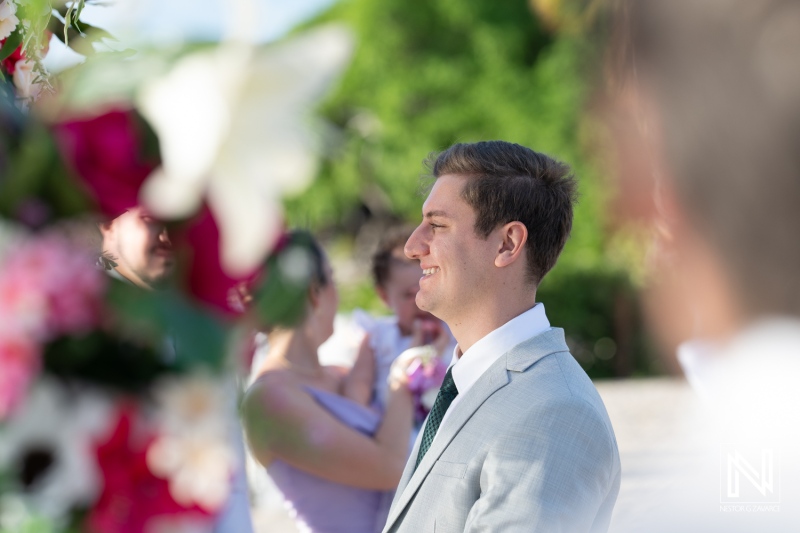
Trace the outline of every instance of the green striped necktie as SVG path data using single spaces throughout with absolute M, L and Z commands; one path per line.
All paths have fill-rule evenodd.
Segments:
M 418 467 L 424 456 L 430 447 L 446 412 L 449 407 L 458 394 L 458 390 L 454 382 L 452 375 L 452 366 L 447 371 L 444 380 L 435 400 L 434 404 L 428 416 L 419 450 L 418 456 L 416 462 L 415 469 Z

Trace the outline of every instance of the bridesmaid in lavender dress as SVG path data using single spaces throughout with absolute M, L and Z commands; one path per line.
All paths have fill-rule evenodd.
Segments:
M 245 395 L 242 411 L 248 443 L 255 458 L 263 465 L 284 496 L 301 531 L 320 533 L 372 533 L 382 531 L 392 493 L 399 481 L 407 458 L 409 437 L 413 421 L 413 409 L 404 369 L 408 362 L 398 361 L 389 379 L 390 394 L 382 414 L 342 396 L 347 372 L 338 368 L 321 366 L 317 354 L 318 347 L 333 333 L 333 323 L 338 304 L 338 296 L 330 266 L 321 249 L 315 243 L 313 281 L 309 290 L 307 312 L 302 323 L 291 329 L 275 329 L 268 334 L 269 353 L 258 371 L 258 377 Z

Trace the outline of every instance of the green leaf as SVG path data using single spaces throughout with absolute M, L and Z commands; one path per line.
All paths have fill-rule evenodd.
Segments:
M 18 27 L 10 36 L 9 36 L 4 44 L 0 50 L 0 61 L 7 59 L 19 46 L 22 42 L 22 36 Z
M 111 34 L 106 31 L 82 22 L 80 26 L 65 24 L 56 17 L 52 17 L 48 24 L 48 29 L 62 41 L 76 52 L 86 56 L 94 54 L 96 51 L 93 45 L 98 42 L 106 40 L 117 42 L 117 39 Z
M 226 330 L 218 320 L 206 310 L 200 308 L 176 290 L 170 288 L 154 291 L 148 291 L 122 283 L 114 282 L 110 288 L 108 298 L 118 319 L 119 327 L 129 334 L 135 334 L 145 339 L 160 339 L 160 343 L 169 343 L 175 351 L 174 356 L 170 361 L 170 366 L 179 372 L 201 364 L 215 370 L 221 369 L 226 359 Z
M 165 290 L 157 293 L 161 318 L 168 326 L 170 337 L 174 344 L 175 350 L 175 367 L 184 370 L 200 365 L 204 365 L 213 370 L 221 370 L 226 359 L 226 348 L 227 332 L 221 323 L 212 315 L 189 300 L 182 294 L 175 290 Z
M 71 27 L 75 27 L 80 33 L 80 28 L 76 26 L 73 16 L 74 10 L 75 12 L 76 2 L 73 1 L 69 4 L 69 8 L 68 8 L 64 17 L 65 22 L 64 25 L 64 38 L 63 40 L 66 45 L 69 45 L 69 34 L 68 29 Z

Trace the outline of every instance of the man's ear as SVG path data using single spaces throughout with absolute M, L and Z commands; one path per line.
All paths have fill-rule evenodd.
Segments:
M 499 230 L 499 235 L 501 240 L 499 249 L 495 259 L 495 266 L 502 268 L 511 265 L 522 256 L 528 236 L 528 231 L 524 224 L 517 221 L 513 221 L 502 226 Z

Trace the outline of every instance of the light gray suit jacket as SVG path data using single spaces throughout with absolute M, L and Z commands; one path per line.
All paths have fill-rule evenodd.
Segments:
M 614 433 L 603 403 L 591 381 L 569 352 L 561 329 L 553 328 L 518 345 L 502 356 L 485 372 L 457 405 L 439 429 L 435 440 L 415 472 L 414 467 L 420 442 L 418 437 L 398 487 L 384 532 L 435 533 L 472 532 L 536 532 L 557 533 L 606 532 L 620 485 L 620 461 Z

